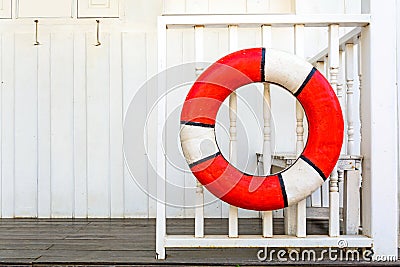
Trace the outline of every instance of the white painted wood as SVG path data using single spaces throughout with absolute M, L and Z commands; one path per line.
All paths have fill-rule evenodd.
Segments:
M 123 97 L 122 74 L 121 65 L 122 67 L 122 38 L 121 33 L 112 33 L 110 36 L 110 134 L 109 138 L 110 154 L 110 179 L 109 183 L 110 189 L 110 202 L 111 217 L 120 218 L 124 216 L 124 176 L 123 171 L 124 167 L 123 150 L 123 134 L 122 130 L 123 122 Z
M 147 113 L 150 114 L 148 118 L 149 122 L 147 126 L 147 160 L 147 191 L 150 197 L 148 199 L 148 218 L 156 218 L 156 206 L 157 202 L 154 197 L 157 193 L 157 182 L 155 169 L 154 164 L 156 162 L 157 152 L 156 140 L 157 128 L 157 114 L 158 113 L 154 112 L 153 105 L 156 101 L 157 97 L 157 90 L 146 90 L 147 96 Z M 157 54 L 148 51 L 157 51 L 157 33 L 146 33 L 146 41 L 147 45 L 146 48 L 147 75 L 147 79 L 151 79 L 157 72 Z M 153 139 L 153 142 L 149 141 Z
M 398 125 L 397 105 L 396 76 L 396 58 L 393 54 L 396 50 L 396 35 L 387 36 L 386 32 L 396 32 L 396 19 L 399 9 L 397 1 L 391 0 L 382 5 L 382 1 L 372 0 L 365 2 L 367 8 L 371 13 L 371 25 L 364 28 L 361 35 L 362 39 L 362 91 L 361 98 L 362 134 L 361 153 L 364 157 L 364 165 L 362 187 L 363 204 L 362 215 L 363 233 L 374 238 L 374 258 L 385 255 L 398 257 L 398 225 L 397 221 L 398 217 L 397 211 L 398 205 L 397 193 L 398 187 L 398 153 L 397 149 L 398 135 L 396 130 Z M 382 80 L 382 66 L 385 66 L 384 77 Z M 385 37 L 385 43 L 380 42 Z
M 268 0 L 247 0 L 246 3 L 246 9 L 247 13 L 252 14 L 258 14 L 268 12 L 270 7 L 270 1 Z
M 352 41 L 356 35 L 357 37 L 361 32 L 362 27 L 355 27 L 340 38 L 339 43 L 340 46 L 342 46 L 349 42 L 353 42 Z M 329 50 L 328 48 L 325 48 L 323 49 L 315 55 L 308 59 L 309 62 L 314 64 L 315 63 L 319 61 L 323 61 L 325 56 L 328 54 Z
M 143 144 L 144 140 L 143 131 L 131 131 L 129 139 L 130 143 L 125 142 L 125 148 L 135 148 L 136 152 L 132 155 L 132 160 L 131 164 L 135 164 L 135 168 L 132 176 L 127 168 L 124 171 L 124 179 L 123 183 L 124 193 L 124 217 L 139 217 L 146 218 L 149 214 L 148 205 L 149 207 L 149 196 L 145 193 L 148 189 L 148 172 L 146 167 L 150 165 L 150 169 L 155 167 L 152 165 L 157 161 L 149 162 Z M 122 34 L 122 52 L 123 56 L 122 60 L 123 92 L 123 108 L 124 116 L 127 116 L 128 108 L 132 99 L 136 97 L 135 105 L 138 105 L 138 109 L 143 110 L 147 110 L 147 101 L 145 93 L 136 94 L 141 86 L 146 80 L 146 33 L 135 33 L 127 32 Z M 140 130 L 145 125 L 146 115 L 137 112 L 130 118 Z M 132 49 L 134 46 L 141 49 Z M 153 190 L 153 196 L 156 196 L 155 192 Z M 157 177 L 152 176 L 154 180 Z
M 7 19 L 12 18 L 12 0 L 0 0 L 0 18 L 4 18 Z
M 204 190 L 202 184 L 197 180 L 196 187 L 196 197 L 195 220 L 195 237 L 204 237 Z M 194 27 L 195 43 L 195 62 L 204 62 L 204 26 L 198 25 Z M 196 70 L 196 76 L 200 75 L 202 69 L 197 65 Z
M 209 2 L 209 13 L 214 14 L 241 14 L 245 13 L 246 7 L 246 0 L 238 0 L 233 3 L 229 0 L 208 0 Z
M 15 40 L 15 49 L 19 52 L 11 55 L 15 57 L 11 62 L 15 62 L 14 73 L 15 88 L 9 88 L 9 90 L 15 90 L 15 105 L 12 116 L 15 118 L 15 136 L 13 141 L 15 146 L 15 165 L 14 170 L 15 176 L 14 185 L 16 189 L 15 194 L 14 214 L 23 214 L 23 216 L 36 216 L 37 206 L 37 196 L 36 192 L 37 180 L 37 90 L 38 83 L 37 78 L 37 50 L 32 47 L 27 34 L 17 34 Z M 9 50 L 14 52 L 14 49 Z
M 303 24 L 307 26 L 328 26 L 332 24 L 336 24 L 342 27 L 349 27 L 366 26 L 370 21 L 370 15 L 366 14 L 319 14 L 312 14 L 284 15 L 280 14 L 280 15 L 218 15 L 209 16 L 205 15 L 181 16 L 165 16 L 160 18 L 163 24 L 168 26 L 177 25 L 181 26 L 186 25 L 232 25 L 253 24 L 257 25 L 286 26 L 291 27 L 298 24 Z M 210 3 L 210 9 L 211 7 L 211 1 Z
M 32 34 L 16 34 L 15 39 L 15 50 L 18 51 L 15 55 L 15 141 L 15 179 L 14 183 L 15 187 L 14 203 L 15 215 L 21 216 L 32 217 L 37 216 L 37 144 L 37 136 L 38 132 L 37 125 L 37 89 L 37 49 L 32 44 Z
M 37 46 L 38 56 L 38 63 L 37 67 L 38 75 L 38 96 L 38 183 L 37 187 L 38 201 L 38 217 L 43 217 L 47 218 L 51 217 L 51 193 L 52 195 L 51 186 L 51 79 L 50 74 L 52 73 L 50 69 L 51 64 L 50 60 L 51 56 L 51 45 L 50 34 L 41 35 L 42 40 L 45 45 Z M 68 178 L 71 179 L 73 175 Z
M 347 105 L 346 107 L 345 101 L 346 99 L 344 95 L 345 79 L 345 63 L 343 58 L 345 53 L 344 52 L 341 46 L 339 49 L 339 62 L 338 73 L 337 80 L 338 78 L 337 89 L 337 96 L 341 107 L 343 119 L 345 121 L 346 113 Z M 338 179 L 339 201 L 339 207 L 343 207 L 343 197 L 344 177 L 345 175 L 343 170 L 340 168 L 338 168 Z M 346 134 L 343 135 L 343 140 L 340 155 L 346 154 Z M 340 44 L 340 39 L 339 42 Z
M 345 45 L 346 61 L 345 60 L 346 68 L 346 76 L 345 74 L 346 82 L 346 87 L 347 101 L 346 106 L 347 110 L 347 154 L 352 155 L 355 153 L 355 146 L 354 133 L 355 135 L 354 124 L 353 112 L 354 106 L 354 87 L 353 89 L 354 81 L 354 46 L 351 42 Z
M 60 0 L 56 1 L 50 0 L 34 0 L 36 1 L 28 0 L 16 0 L 17 16 L 19 18 L 61 18 L 72 17 L 72 12 L 73 0 Z M 81 0 L 77 1 L 81 3 Z
M 156 234 L 156 259 L 165 259 L 166 255 L 165 250 L 164 243 L 166 235 L 166 218 L 165 195 L 165 158 L 163 153 L 160 148 L 163 146 L 163 127 L 165 119 L 165 111 L 166 105 L 165 100 L 163 97 L 157 106 L 157 164 L 156 168 L 157 172 L 157 201 Z M 164 25 L 159 17 L 157 30 L 158 36 L 158 71 L 160 72 L 166 69 L 167 46 L 167 29 L 165 23 Z M 161 76 L 158 79 L 158 95 L 164 95 L 166 82 L 165 77 Z
M 2 147 L 3 141 L 3 137 L 2 139 L 3 133 L 3 126 L 2 124 L 3 118 L 1 114 L 3 114 L 3 107 L 2 109 L 3 103 L 2 99 L 3 97 L 3 93 L 2 93 L 4 89 L 3 82 L 3 67 L 4 63 L 1 59 L 0 62 L 0 80 L 2 81 L 0 87 L 0 121 L 0 144 L 1 144 L 0 148 Z M 0 35 L 0 54 L 2 58 L 3 56 L 2 51 L 4 46 L 3 39 L 3 35 Z M 0 169 L 0 178 L 1 176 L 0 183 L 0 196 L 2 196 L 2 191 L 3 193 L 2 186 L 2 179 L 3 181 L 1 167 Z M 3 168 L 2 162 L 3 164 L 2 153 L 2 148 L 0 151 L 0 163 Z M 0 197 L 0 219 L 2 216 L 1 217 L 2 202 L 2 197 Z
M 345 195 L 344 204 L 344 230 L 346 234 L 357 234 L 360 222 L 360 184 L 361 174 L 360 170 L 355 170 L 353 171 L 348 171 L 345 180 L 344 197 Z M 345 76 L 346 82 L 346 88 L 347 100 L 346 104 L 347 110 L 347 155 L 355 155 L 354 126 L 353 110 L 354 108 L 354 91 L 353 87 L 354 83 L 354 70 L 355 66 L 354 55 L 354 46 L 351 42 L 345 45 L 346 60 L 345 58 L 345 68 L 346 72 Z
M 264 124 L 263 133 L 263 175 L 269 175 L 271 172 L 272 148 L 271 137 L 271 104 L 270 85 L 267 83 L 263 83 L 263 120 Z M 273 237 L 273 212 L 271 211 L 261 212 L 263 223 L 263 237 Z M 262 46 L 266 48 L 271 47 L 272 43 L 272 39 L 271 26 L 265 25 L 261 25 L 262 42 Z M 248 8 L 249 6 L 249 0 L 248 2 Z
M 335 14 L 335 13 L 339 14 L 344 12 L 344 2 L 346 1 L 338 0 L 323 1 L 315 0 L 295 0 L 296 2 L 296 13 L 299 14 L 313 14 L 318 13 Z
M 361 170 L 355 170 L 353 171 L 347 171 L 346 173 L 344 191 L 345 198 L 344 196 L 343 212 L 344 230 L 345 234 L 349 235 L 353 235 L 358 234 L 360 223 L 360 189 L 359 184 L 360 186 Z
M 119 10 L 120 0 L 78 0 L 78 9 L 77 13 L 79 18 L 102 17 L 107 17 L 105 18 L 114 17 L 119 17 Z
M 15 33 L 6 33 L 1 35 L 1 77 L 2 81 L 1 86 L 1 163 L 1 218 L 12 218 L 15 214 L 15 201 L 14 197 L 15 187 L 14 181 L 15 177 L 15 120 L 14 114 L 15 100 Z
M 186 0 L 185 5 L 185 9 L 186 7 L 185 13 L 194 14 L 207 14 L 209 11 L 209 1 L 207 0 Z
M 51 116 L 51 192 L 51 207 L 52 217 L 72 217 L 73 213 L 74 181 L 73 177 L 74 173 L 73 148 L 73 89 L 74 84 L 73 63 L 73 33 L 55 33 L 51 35 L 51 96 L 51 108 L 50 112 Z
M 329 235 L 333 237 L 339 236 L 340 232 L 339 199 L 338 174 L 337 164 L 330 175 L 329 186 L 329 206 L 330 210 L 329 223 Z M 339 60 L 339 26 L 334 24 L 329 26 L 329 65 L 330 83 L 335 92 L 337 93 Z
M 73 130 L 74 143 L 73 147 L 74 151 L 74 183 L 75 187 L 74 192 L 74 217 L 80 218 L 84 218 L 88 216 L 87 165 L 87 108 L 86 65 L 86 40 L 85 33 L 74 33 L 74 45 L 73 49 L 74 53 L 73 57 L 74 61 L 74 91 L 73 95 L 74 101 L 73 119 L 74 123 Z
M 294 222 L 293 217 L 290 213 L 291 209 L 288 210 L 288 216 L 286 226 L 289 228 L 285 231 L 289 231 L 290 228 L 296 228 L 296 236 L 301 237 L 306 237 L 306 200 L 302 200 L 294 206 L 297 208 L 296 215 L 296 219 Z M 301 154 L 304 148 L 304 112 L 299 102 L 296 100 L 296 154 L 299 155 Z M 296 55 L 300 57 L 304 57 L 304 25 L 294 25 L 294 37 L 295 43 L 294 47 Z M 289 224 L 296 224 L 296 226 L 289 226 Z
M 295 0 L 269 0 L 269 6 L 268 13 L 277 14 L 277 13 L 288 14 L 295 13 Z
M 237 129 L 236 125 L 237 115 L 237 96 L 235 91 L 229 97 L 229 126 L 230 124 L 229 131 L 230 138 L 229 145 L 229 159 L 231 164 L 235 165 L 237 162 Z M 230 205 L 229 210 L 229 237 L 238 237 L 238 208 Z M 229 49 L 231 53 L 237 50 L 238 36 L 238 27 L 235 25 L 229 25 L 228 30 L 229 28 Z M 209 5 L 211 9 L 211 5 L 212 1 Z
M 87 78 L 87 160 L 88 212 L 88 216 L 93 217 L 106 217 L 110 216 L 109 178 L 110 179 L 109 173 L 110 169 L 109 162 L 109 137 L 109 122 L 110 118 L 109 107 L 110 82 L 109 71 L 109 34 L 102 33 L 102 45 L 95 47 L 95 37 L 93 33 L 86 34 L 86 46 L 87 60 L 86 64 Z
M 289 248 L 310 247 L 327 247 L 338 248 L 340 245 L 339 241 L 345 240 L 349 247 L 369 247 L 373 244 L 372 239 L 364 236 L 356 236 L 352 235 L 336 237 L 331 237 L 324 235 L 311 235 L 304 238 L 299 238 L 291 236 L 282 236 L 278 235 L 273 238 L 256 237 L 251 235 L 242 235 L 238 238 L 233 239 L 225 236 L 216 235 L 206 236 L 200 239 L 196 239 L 192 236 L 185 236 L 175 235 L 173 236 L 166 236 L 165 243 L 166 247 L 186 247 L 190 248 L 201 247 L 259 247 L 285 247 Z

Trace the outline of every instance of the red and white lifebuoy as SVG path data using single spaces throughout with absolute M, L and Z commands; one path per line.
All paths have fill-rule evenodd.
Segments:
M 262 211 L 280 209 L 296 203 L 304 199 L 320 186 L 325 181 L 332 171 L 338 159 L 342 145 L 344 124 L 340 105 L 336 96 L 329 83 L 320 72 L 307 62 L 296 56 L 277 50 L 261 48 L 252 48 L 243 50 L 227 55 L 213 64 L 200 75 L 190 90 L 184 103 L 181 115 L 181 131 L 180 136 L 183 153 L 194 175 L 211 193 L 230 204 L 242 208 Z M 215 128 L 216 115 L 222 103 L 233 91 L 242 86 L 253 82 L 266 82 L 277 84 L 286 89 L 296 97 L 303 107 L 308 120 L 308 140 L 303 152 L 293 165 L 279 173 L 267 176 L 254 176 L 242 172 L 230 164 L 222 155 L 216 141 Z M 252 188 L 251 184 L 257 184 L 257 188 Z

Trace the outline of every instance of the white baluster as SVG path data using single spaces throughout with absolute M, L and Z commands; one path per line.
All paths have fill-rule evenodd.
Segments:
M 337 91 L 337 95 L 342 111 L 342 115 L 346 114 L 344 102 L 345 102 L 344 97 L 344 86 L 345 82 L 344 71 L 343 64 L 344 66 L 343 58 L 344 54 L 342 49 L 340 49 L 339 52 L 339 61 L 338 78 Z M 339 207 L 343 207 L 343 194 L 339 193 L 343 191 L 344 173 L 343 169 L 338 169 L 338 176 L 339 198 Z M 343 141 L 341 149 L 341 155 L 345 154 L 345 142 L 346 138 L 347 137 L 343 136 Z
M 347 172 L 345 183 L 344 224 L 344 230 L 346 234 L 357 234 L 360 222 L 360 208 L 359 187 L 361 176 L 360 170 L 353 170 Z M 353 89 L 354 81 L 354 46 L 351 42 L 345 45 L 346 61 L 346 65 L 347 109 L 347 155 L 355 155 L 354 132 L 354 120 L 353 116 L 354 102 L 354 87 Z
M 354 83 L 354 48 L 353 44 L 345 44 L 346 58 L 346 82 L 347 92 L 346 90 L 347 96 L 347 154 L 354 155 L 355 151 L 354 150 L 355 144 L 354 135 L 355 131 L 354 130 L 353 108 L 354 102 L 354 91 L 353 87 Z
M 338 170 L 336 165 L 330 177 L 329 190 L 329 208 L 330 212 L 329 223 L 329 236 L 339 236 L 340 232 L 339 209 L 339 198 L 338 175 Z M 339 68 L 339 25 L 329 25 L 329 66 L 330 82 L 333 89 L 337 93 L 338 78 Z
M 196 194 L 195 201 L 196 205 L 195 210 L 195 237 L 204 237 L 204 190 L 202 184 L 197 180 L 196 189 Z M 203 35 L 204 26 L 199 25 L 194 27 L 195 41 L 195 60 L 196 64 L 201 64 L 204 60 L 204 33 Z M 202 68 L 200 65 L 196 65 L 195 71 L 197 76 L 201 74 Z
M 237 130 L 236 126 L 237 114 L 236 116 L 237 108 L 237 96 L 234 91 L 229 98 L 229 111 L 230 127 L 229 131 L 230 135 L 229 156 L 231 164 L 235 164 L 237 161 Z M 229 237 L 238 237 L 238 208 L 234 206 L 230 205 L 229 210 Z M 231 53 L 237 50 L 237 44 L 238 40 L 237 33 L 238 28 L 237 25 L 229 25 L 229 49 Z
M 264 94 L 263 108 L 264 128 L 263 159 L 263 168 L 264 166 L 263 175 L 270 175 L 271 165 L 271 158 L 272 154 L 271 149 L 271 107 L 270 88 L 270 84 L 264 83 L 264 89 L 263 96 Z M 273 215 L 272 211 L 266 211 L 262 213 L 263 227 L 263 237 L 273 237 Z M 260 28 L 262 28 L 262 44 L 264 48 L 271 47 L 272 42 L 271 37 L 271 26 L 264 25 Z

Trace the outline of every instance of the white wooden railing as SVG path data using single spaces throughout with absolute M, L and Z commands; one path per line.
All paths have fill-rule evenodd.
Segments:
M 261 236 L 241 236 L 238 232 L 238 208 L 229 206 L 229 234 L 225 236 L 204 236 L 204 211 L 201 204 L 204 200 L 204 190 L 201 184 L 197 184 L 194 235 L 166 235 L 165 188 L 165 156 L 161 150 L 157 152 L 157 171 L 159 175 L 157 183 L 157 220 L 156 249 L 158 260 L 166 257 L 165 248 L 172 247 L 327 247 L 340 247 L 344 240 L 347 247 L 372 247 L 373 239 L 363 235 L 358 235 L 360 223 L 360 204 L 359 191 L 361 176 L 361 157 L 356 155 L 355 132 L 354 103 L 354 81 L 358 78 L 361 82 L 361 71 L 354 57 L 361 59 L 360 28 L 369 24 L 369 15 L 217 15 L 197 16 L 165 16 L 159 18 L 158 32 L 159 40 L 159 71 L 166 69 L 166 39 L 168 26 L 193 27 L 195 39 L 195 60 L 200 63 L 203 59 L 203 29 L 210 26 L 226 27 L 229 33 L 229 51 L 237 51 L 238 35 L 238 27 L 245 26 L 259 27 L 263 47 L 271 47 L 271 28 L 282 26 L 294 28 L 294 51 L 299 57 L 304 57 L 305 41 L 305 27 L 327 27 L 329 31 L 328 47 L 309 60 L 313 64 L 328 78 L 340 101 L 346 120 L 346 133 L 341 157 L 329 180 L 308 199 L 286 209 L 284 213 L 286 234 L 282 236 L 273 236 L 273 212 L 262 212 L 263 231 Z M 291 164 L 303 150 L 305 138 L 304 114 L 300 105 L 296 103 L 296 155 L 273 155 L 271 147 L 271 109 L 270 84 L 264 83 L 263 130 L 263 155 L 258 157 L 263 163 L 263 174 L 269 174 L 272 166 L 284 168 Z M 329 234 L 322 236 L 307 235 L 306 222 L 308 205 L 310 208 L 329 207 Z M 237 131 L 236 127 L 237 99 L 235 92 L 229 98 L 229 116 L 230 128 L 229 159 L 234 163 L 237 159 Z M 158 106 L 158 141 L 161 148 L 165 115 L 165 100 L 161 100 Z M 340 207 L 343 207 L 344 229 L 343 236 L 340 231 Z M 340 38 L 340 27 L 355 27 L 346 34 Z M 164 94 L 166 87 L 159 85 L 160 95 Z M 197 76 L 201 71 L 200 67 L 195 69 Z M 357 69 L 360 77 L 353 76 Z

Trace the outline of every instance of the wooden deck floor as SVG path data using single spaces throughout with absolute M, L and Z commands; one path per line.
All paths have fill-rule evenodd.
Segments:
M 168 258 L 164 261 L 155 261 L 155 219 L 149 219 L 74 219 L 1 219 L 0 224 L 0 265 L 25 265 L 32 266 L 65 265 L 128 265 L 132 266 L 155 265 L 211 266 L 216 265 L 236 266 L 255 265 L 263 265 L 268 264 L 257 259 L 257 249 L 167 249 Z M 193 234 L 193 220 L 187 219 L 168 220 L 167 232 L 171 234 Z M 205 225 L 205 234 L 225 234 L 228 230 L 228 221 L 223 219 L 207 219 Z M 239 234 L 261 234 L 261 221 L 257 219 L 240 220 L 239 227 Z M 328 230 L 328 225 L 326 221 L 317 220 L 307 223 L 311 234 L 326 234 Z M 283 221 L 278 219 L 275 223 L 275 234 L 283 233 Z M 276 265 L 278 262 L 269 262 L 269 264 Z M 287 261 L 284 265 L 288 265 Z

